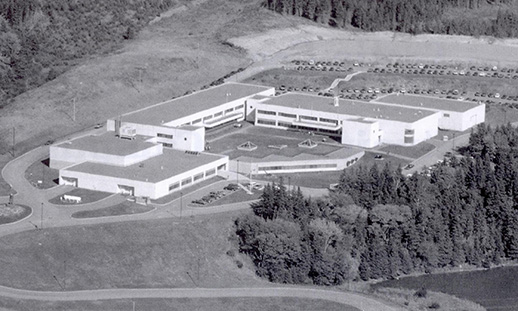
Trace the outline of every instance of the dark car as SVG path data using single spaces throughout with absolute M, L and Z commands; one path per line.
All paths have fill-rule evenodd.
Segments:
M 409 164 L 405 166 L 404 169 L 404 170 L 408 170 L 413 168 L 415 166 L 413 164 Z

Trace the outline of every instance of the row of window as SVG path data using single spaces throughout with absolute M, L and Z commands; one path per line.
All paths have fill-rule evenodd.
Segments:
M 158 133 L 157 132 L 157 137 L 162 138 L 173 139 L 173 135 L 172 134 Z
M 333 164 L 317 164 L 301 165 L 297 165 L 275 166 L 265 166 L 263 167 L 259 166 L 258 169 L 260 171 L 267 171 L 265 172 L 284 170 L 295 170 L 312 169 L 333 168 L 337 168 L 337 164 Z
M 273 120 L 257 119 L 257 122 L 258 124 L 271 125 L 275 126 L 277 121 Z
M 182 188 L 184 186 L 197 181 L 203 178 L 204 176 L 207 177 L 211 176 L 216 174 L 216 169 L 214 168 L 198 174 L 193 177 L 189 177 L 184 179 L 180 182 L 172 183 L 174 184 L 169 185 L 169 191 L 171 191 L 176 189 L 180 187 L 181 184 Z M 225 166 L 226 165 L 221 166 L 224 168 Z
M 300 119 L 302 120 L 317 121 L 318 121 L 318 118 L 316 117 L 310 116 L 300 115 Z
M 279 116 L 289 118 L 296 119 L 296 115 L 295 114 L 291 114 L 280 112 L 279 111 Z
M 261 110 L 258 109 L 257 112 L 258 114 L 271 115 L 276 115 L 276 112 L 273 111 Z
M 223 114 L 222 110 L 221 112 L 218 112 L 213 115 L 211 115 L 203 117 L 203 121 L 205 121 L 209 120 L 213 118 L 221 117 Z M 225 110 L 225 115 L 235 110 L 243 109 L 244 108 L 244 104 L 240 104 L 242 105 L 237 106 L 234 108 L 230 108 Z M 197 119 L 192 122 L 192 124 L 195 124 L 201 122 L 202 119 Z

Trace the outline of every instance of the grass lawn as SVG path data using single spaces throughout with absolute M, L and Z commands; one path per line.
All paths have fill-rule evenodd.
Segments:
M 432 144 L 426 142 L 422 142 L 417 145 L 408 147 L 402 146 L 392 145 L 388 145 L 380 149 L 380 151 L 389 152 L 389 153 L 403 156 L 411 158 L 416 159 L 426 154 L 431 151 L 435 148 Z
M 109 288 L 172 287 L 195 287 L 194 280 L 199 287 L 239 287 L 256 285 L 267 286 L 268 283 L 255 276 L 254 268 L 248 257 L 238 253 L 233 232 L 233 222 L 236 217 L 251 211 L 236 211 L 227 213 L 176 219 L 170 219 L 77 226 L 28 231 L 3 237 L 0 241 L 0 257 L 3 267 L 0 271 L 0 284 L 12 287 L 39 290 L 62 290 L 61 285 L 70 290 Z M 231 257 L 225 253 L 229 250 L 233 250 L 235 255 Z M 237 267 L 238 260 L 245 265 L 241 268 Z
M 454 75 L 430 75 L 379 73 L 367 73 L 358 75 L 349 81 L 343 81 L 338 84 L 337 89 L 340 90 L 370 88 L 391 88 L 421 89 L 419 90 L 427 89 L 452 90 L 456 89 L 461 92 L 468 91 L 468 98 L 473 92 L 490 93 L 497 93 L 511 95 L 518 95 L 516 88 L 516 80 L 473 77 Z
M 10 206 L 6 204 L 0 204 L 0 225 L 2 224 L 6 224 L 15 222 L 26 217 L 31 214 L 32 209 L 30 207 L 23 205 L 19 205 L 13 204 L 15 205 Z
M 270 311 L 278 310 L 291 311 L 358 311 L 358 309 L 351 306 L 342 305 L 338 303 L 314 299 L 303 299 L 287 297 L 249 298 L 225 298 L 212 298 L 190 299 L 186 298 L 170 299 L 101 300 L 95 301 L 61 302 L 46 302 L 27 300 L 17 300 L 5 298 L 0 298 L 0 307 L 14 309 L 21 311 L 43 310 L 52 311 L 56 310 L 81 311 L 91 311 L 102 310 L 123 311 L 132 310 L 134 301 L 136 310 L 171 311 L 189 311 L 193 310 L 202 311 Z
M 438 291 L 474 301 L 486 307 L 488 311 L 507 310 L 518 310 L 518 282 L 516 282 L 516 276 L 518 272 L 518 266 L 509 266 L 484 270 L 464 272 L 435 274 L 431 274 L 413 277 L 404 277 L 397 280 L 384 281 L 375 285 L 374 288 L 385 287 L 391 288 L 395 287 L 406 288 L 415 290 L 424 287 L 429 290 Z
M 518 122 L 518 109 L 503 106 L 495 105 L 486 105 L 486 118 L 485 123 L 490 125 L 493 127 L 504 124 L 509 123 Z
M 273 69 L 261 72 L 243 81 L 245 83 L 257 84 L 262 85 L 275 87 L 278 89 L 281 85 L 285 85 L 287 87 L 296 87 L 300 89 L 305 86 L 307 87 L 324 89 L 329 87 L 336 78 L 345 78 L 350 72 L 320 71 L 313 71 L 307 70 L 305 71 L 289 70 L 280 69 Z
M 262 191 L 254 190 L 253 189 L 253 194 L 251 195 L 244 191 L 245 190 L 240 189 L 240 190 L 235 191 L 224 197 L 211 203 L 212 204 L 204 205 L 205 206 L 209 207 L 213 206 L 217 206 L 226 204 L 230 204 L 240 202 L 245 202 L 253 200 L 256 200 L 260 198 L 262 194 Z
M 151 206 L 145 206 L 129 201 L 124 202 L 117 205 L 99 209 L 86 211 L 80 211 L 73 214 L 72 215 L 73 218 L 90 218 L 112 216 L 129 215 L 143 213 L 150 211 L 155 208 Z
M 79 188 L 75 188 L 65 194 L 75 196 L 81 197 L 81 204 L 85 204 L 95 202 L 104 199 L 113 194 L 111 193 L 96 191 Z M 70 202 L 66 202 L 61 200 L 62 194 L 49 200 L 50 203 L 58 205 L 76 205 L 76 203 Z
M 55 169 L 51 169 L 49 166 L 49 159 L 47 156 L 45 159 L 41 159 L 30 165 L 28 169 L 25 172 L 25 178 L 33 185 L 41 189 L 46 189 L 51 188 L 57 185 L 57 181 L 59 177 L 59 171 Z
M 327 172 L 320 172 L 300 173 L 282 174 L 260 175 L 254 176 L 254 180 L 262 180 L 268 183 L 274 182 L 279 183 L 282 176 L 283 183 L 287 186 L 290 184 L 293 186 L 298 186 L 312 188 L 328 188 L 330 184 L 338 182 L 340 176 L 343 171 L 331 171 Z
M 409 161 L 390 155 L 383 155 L 383 160 L 379 160 L 375 159 L 375 157 L 376 153 L 370 152 L 365 152 L 365 155 L 361 158 L 359 160 L 356 164 L 351 167 L 354 167 L 360 165 L 364 165 L 369 167 L 375 164 L 380 168 L 382 168 L 387 162 L 392 168 L 396 168 L 399 166 L 403 167 L 404 166 L 409 163 Z

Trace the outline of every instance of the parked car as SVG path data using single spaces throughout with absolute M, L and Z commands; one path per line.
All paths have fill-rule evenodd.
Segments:
M 407 170 L 411 169 L 415 166 L 413 164 L 409 164 L 407 165 L 402 169 Z

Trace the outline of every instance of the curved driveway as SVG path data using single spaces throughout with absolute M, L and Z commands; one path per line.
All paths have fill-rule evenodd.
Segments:
M 154 298 L 205 298 L 228 297 L 291 297 L 321 299 L 349 305 L 365 311 L 376 311 L 381 310 L 394 311 L 405 310 L 402 308 L 388 305 L 383 302 L 373 298 L 354 293 L 301 287 L 243 288 L 173 288 L 109 289 L 55 292 L 18 289 L 0 286 L 0 296 L 16 299 L 26 299 L 46 301 L 66 301 L 116 299 Z M 180 216 L 177 200 L 163 207 L 159 207 L 152 212 L 124 217 L 112 217 L 81 219 L 74 219 L 69 216 L 78 209 L 100 208 L 114 205 L 119 200 L 123 201 L 124 197 L 112 196 L 94 204 L 87 204 L 75 207 L 52 205 L 48 200 L 70 190 L 69 187 L 60 186 L 50 189 L 35 189 L 25 178 L 24 173 L 31 164 L 48 155 L 49 149 L 46 145 L 35 149 L 15 159 L 6 165 L 2 171 L 2 177 L 18 192 L 15 196 L 15 202 L 33 207 L 33 213 L 27 218 L 18 222 L 0 226 L 0 237 L 10 234 L 33 229 L 43 223 L 43 228 L 126 221 L 175 217 Z M 184 212 L 184 216 L 216 213 L 248 208 L 248 203 L 237 203 L 217 207 L 203 208 L 189 208 Z

